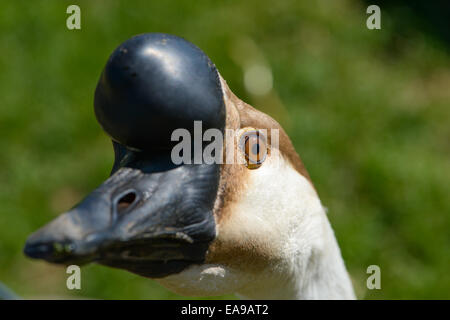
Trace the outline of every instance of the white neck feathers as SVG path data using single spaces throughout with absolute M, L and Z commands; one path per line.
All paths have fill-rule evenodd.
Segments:
M 187 295 L 210 296 L 235 293 L 244 298 L 255 299 L 355 299 L 354 292 L 333 232 L 326 216 L 325 211 L 311 183 L 294 169 L 289 162 L 282 159 L 274 168 L 274 164 L 269 158 L 258 170 L 251 170 L 245 181 L 246 186 L 239 200 L 227 209 L 233 213 L 219 224 L 217 240 L 220 244 L 215 250 L 231 252 L 226 259 L 212 249 L 211 258 L 205 265 L 193 266 L 179 274 L 161 280 L 163 285 L 181 294 Z
M 270 252 L 279 252 L 275 263 L 269 265 L 254 286 L 250 284 L 239 293 L 249 298 L 296 299 L 351 299 L 355 298 L 350 280 L 342 259 L 338 245 L 324 209 L 316 192 L 308 180 L 292 168 L 289 162 L 285 161 L 280 157 L 281 161 L 275 164 L 279 167 L 274 169 L 275 163 L 268 162 L 250 175 L 249 186 L 241 204 L 240 214 L 244 215 L 256 234 L 260 230 L 258 238 L 265 243 Z

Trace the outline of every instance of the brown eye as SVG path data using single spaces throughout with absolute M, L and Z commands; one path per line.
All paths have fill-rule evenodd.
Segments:
M 249 169 L 256 169 L 260 167 L 264 161 L 267 155 L 267 147 L 266 140 L 263 134 L 257 131 L 248 131 L 243 134 L 240 139 L 240 145 L 241 149 L 244 153 L 246 165 Z

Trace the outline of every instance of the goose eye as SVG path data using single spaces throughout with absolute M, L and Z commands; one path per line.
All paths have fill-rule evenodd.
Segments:
M 256 169 L 260 167 L 266 158 L 268 150 L 267 147 L 265 136 L 258 131 L 248 131 L 241 135 L 240 142 L 240 147 L 245 157 L 246 165 L 248 169 Z

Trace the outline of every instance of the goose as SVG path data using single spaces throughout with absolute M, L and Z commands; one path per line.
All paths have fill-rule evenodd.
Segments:
M 23 251 L 29 257 L 63 265 L 93 263 L 125 270 L 157 281 L 171 291 L 185 296 L 213 296 L 233 294 L 246 299 L 355 299 L 355 294 L 335 236 L 311 179 L 287 134 L 274 119 L 239 99 L 231 90 L 207 55 L 193 44 L 179 37 L 161 33 L 146 33 L 128 39 L 111 54 L 102 73 L 95 91 L 94 108 L 97 121 L 112 140 L 115 158 L 110 177 L 72 209 L 64 213 L 28 237 Z M 201 121 L 203 130 L 214 129 L 224 133 L 223 152 L 234 155 L 242 160 L 229 163 L 192 163 L 174 164 L 170 158 L 175 142 L 171 133 L 179 127 L 193 133 L 195 121 Z M 278 145 L 270 145 L 272 130 L 278 132 Z M 258 148 L 247 148 L 249 138 Z M 244 147 L 240 142 L 245 134 Z

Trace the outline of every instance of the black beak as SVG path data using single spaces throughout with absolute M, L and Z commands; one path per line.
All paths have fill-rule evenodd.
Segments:
M 225 124 L 225 110 L 217 72 L 207 56 L 199 49 L 183 39 L 163 34 L 145 34 L 131 39 L 121 45 L 111 56 L 103 72 L 96 90 L 95 108 L 98 121 L 113 140 L 116 157 L 111 177 L 90 194 L 79 204 L 30 236 L 23 251 L 30 257 L 63 264 L 79 264 L 93 262 L 124 269 L 149 277 L 161 277 L 181 271 L 191 264 L 203 262 L 209 245 L 215 237 L 215 223 L 212 211 L 217 194 L 220 166 L 216 164 L 187 164 L 175 165 L 170 157 L 171 132 L 179 127 L 192 131 L 194 121 L 202 121 L 204 129 L 215 128 L 223 131 Z
M 126 159 L 130 161 L 121 168 L 73 209 L 65 213 L 30 236 L 25 247 L 25 253 L 30 257 L 63 264 L 82 264 L 93 261 L 101 264 L 124 269 L 149 277 L 160 277 L 182 270 L 190 264 L 203 262 L 209 243 L 215 238 L 215 223 L 211 208 L 216 196 L 220 167 L 212 165 L 172 165 L 167 156 L 143 154 L 125 150 Z M 116 144 L 116 148 L 124 148 Z

